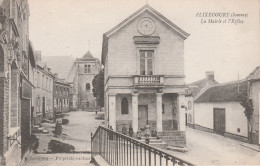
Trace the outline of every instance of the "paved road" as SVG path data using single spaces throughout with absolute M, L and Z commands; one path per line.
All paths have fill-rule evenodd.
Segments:
M 242 142 L 231 139 L 215 134 L 205 132 L 187 128 L 187 143 L 188 153 L 172 152 L 171 150 L 170 153 L 176 156 L 191 162 L 198 165 L 250 165 L 252 164 L 256 165 L 260 165 L 260 152 L 254 151 L 240 145 Z
M 90 143 L 91 139 L 90 134 L 91 136 L 91 132 L 94 133 L 98 126 L 102 124 L 102 120 L 96 120 L 95 117 L 95 112 L 77 111 L 75 112 L 69 112 L 67 117 L 64 118 L 70 119 L 69 120 L 69 124 L 65 126 L 63 126 L 63 134 L 68 135 L 65 137 L 66 143 L 69 143 L 74 146 L 76 151 L 90 151 L 91 149 L 91 145 Z

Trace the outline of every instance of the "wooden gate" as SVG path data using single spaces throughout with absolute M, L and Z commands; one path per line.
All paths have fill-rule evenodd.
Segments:
M 226 125 L 225 121 L 226 123 L 225 118 L 225 109 L 215 108 L 214 109 L 214 133 L 222 135 L 224 135 L 226 130 L 225 123 Z

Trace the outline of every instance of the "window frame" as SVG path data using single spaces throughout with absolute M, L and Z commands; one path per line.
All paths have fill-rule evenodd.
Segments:
M 158 74 L 157 71 L 157 64 L 155 63 L 157 60 L 157 53 L 158 55 L 157 49 L 157 45 L 153 45 L 143 44 L 141 45 L 136 45 L 136 52 L 137 50 L 136 57 L 136 62 L 137 66 L 135 67 L 137 67 L 136 72 L 137 73 L 140 75 L 141 75 L 140 72 L 140 51 L 153 51 L 153 58 L 152 56 L 153 61 L 152 66 L 153 64 L 153 75 L 157 75 Z
M 86 83 L 85 85 L 85 89 L 86 91 L 90 91 L 91 87 L 90 83 Z M 88 87 L 90 88 L 87 88 L 87 86 L 88 84 L 89 86 Z

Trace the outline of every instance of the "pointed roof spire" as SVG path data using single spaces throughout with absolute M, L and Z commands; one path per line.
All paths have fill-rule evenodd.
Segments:
M 89 51 L 85 54 L 84 55 L 82 58 L 89 59 L 94 59 L 93 55 L 89 52 L 91 51 Z

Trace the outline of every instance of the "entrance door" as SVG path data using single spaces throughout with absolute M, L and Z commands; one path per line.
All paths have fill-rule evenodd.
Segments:
M 30 145 L 29 139 L 30 135 L 30 117 L 31 109 L 30 100 L 28 99 L 22 99 L 21 102 L 21 148 L 22 156 L 24 156 L 25 152 L 29 149 Z
M 42 98 L 43 102 L 42 100 L 42 106 L 43 118 L 47 117 L 46 116 L 45 105 L 45 97 Z
M 214 108 L 214 132 L 218 134 L 223 135 L 225 134 L 225 109 Z
M 138 127 L 140 128 L 144 128 L 148 120 L 148 105 L 139 105 L 138 108 Z

